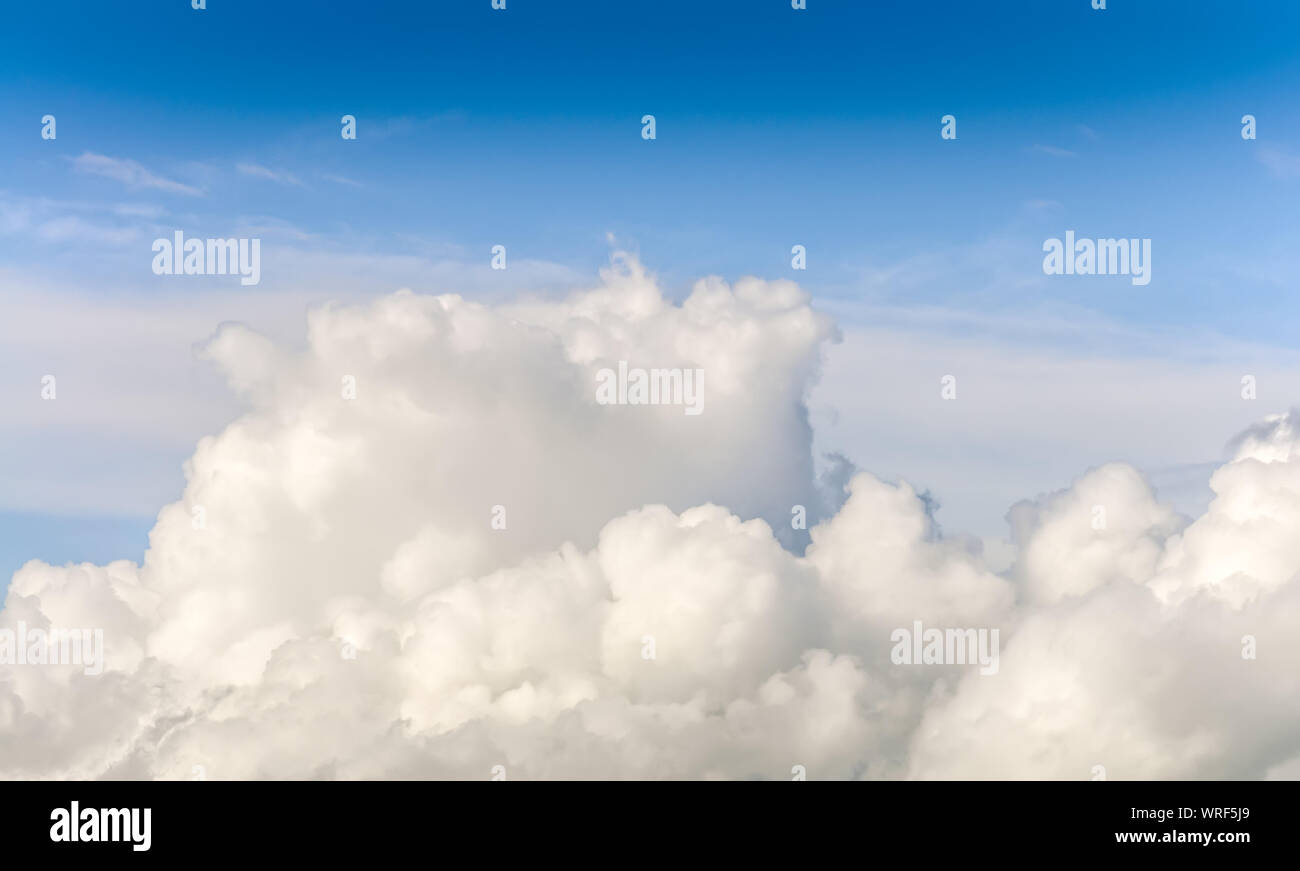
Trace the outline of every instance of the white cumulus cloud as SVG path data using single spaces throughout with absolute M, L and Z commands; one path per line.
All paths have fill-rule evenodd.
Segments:
M 1011 568 L 995 571 L 976 541 L 939 534 L 928 499 L 909 486 L 858 473 L 839 494 L 825 491 L 848 467 L 818 477 L 805 401 L 836 328 L 791 282 L 701 280 L 681 305 L 670 302 L 636 260 L 617 256 L 597 287 L 560 301 L 482 305 L 459 297 L 397 293 L 360 305 L 322 307 L 309 314 L 305 350 L 290 349 L 237 324 L 222 325 L 203 350 L 249 409 L 193 452 L 182 497 L 160 511 L 144 561 L 59 567 L 30 562 L 11 581 L 0 626 L 102 627 L 107 665 L 98 677 L 71 666 L 0 666 L 0 777 L 184 777 L 201 768 L 211 778 L 488 777 L 501 764 L 512 778 L 789 778 L 799 765 L 813 778 L 1087 777 L 1101 764 L 1111 777 L 1267 777 L 1300 771 L 1299 657 L 1300 422 L 1288 415 L 1268 419 L 1239 440 L 1236 456 L 1210 479 L 1216 496 L 1203 517 L 1187 518 L 1160 504 L 1139 472 L 1117 463 L 1086 472 L 1065 490 L 1016 504 L 1008 516 L 1016 549 Z M 596 404 L 596 372 L 624 361 L 639 367 L 704 370 L 704 414 L 669 407 Z M 991 675 L 967 665 L 894 665 L 890 632 L 914 625 L 998 629 L 1001 663 Z M 808 511 L 809 532 L 791 527 L 799 505 Z

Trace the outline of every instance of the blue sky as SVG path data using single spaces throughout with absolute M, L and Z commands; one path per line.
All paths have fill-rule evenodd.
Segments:
M 610 236 L 636 250 L 678 296 L 701 275 L 794 277 L 849 323 L 873 307 L 1076 320 L 1168 335 L 1214 333 L 1232 341 L 1288 346 L 1300 316 L 1295 287 L 1300 179 L 1300 4 L 1282 0 L 1242 4 L 1113 0 L 1100 12 L 1085 0 L 913 3 L 811 1 L 803 12 L 783 1 L 510 2 L 502 13 L 483 0 L 436 3 L 262 3 L 212 0 L 204 12 L 171 2 L 22 4 L 9 11 L 0 49 L 0 295 L 39 286 L 51 299 L 173 297 L 175 287 L 147 272 L 149 239 L 166 227 L 211 236 L 254 225 L 268 238 L 312 252 L 484 267 L 492 244 L 506 244 L 513 262 L 529 264 L 533 290 L 560 290 L 606 261 Z M 114 510 L 13 495 L 0 500 L 0 576 L 34 556 L 54 561 L 140 556 L 152 517 L 136 505 Z M 1121 278 L 1043 281 L 1040 244 L 1068 228 L 1085 235 L 1153 238 L 1153 281 L 1142 289 Z M 0 421 L 1 477 L 42 461 L 32 420 Z M 177 480 L 186 449 L 146 446 L 127 458 L 108 451 L 87 461 L 132 470 L 152 460 Z M 428 290 L 463 289 L 452 268 L 413 273 L 406 283 Z M 268 256 L 263 292 L 288 293 L 296 279 Z M 471 292 L 506 293 L 513 273 L 478 275 Z M 958 119 L 958 139 L 941 141 L 938 119 L 949 112 Z M 790 246 L 808 247 L 807 273 L 789 270 Z M 1241 140 L 1240 116 L 1258 117 L 1258 141 Z M 339 138 L 339 117 L 358 117 L 357 141 Z M 41 140 L 39 118 L 57 116 L 58 140 Z M 656 115 L 657 140 L 640 139 L 640 118 Z M 92 172 L 86 154 L 112 159 L 115 173 Z M 362 293 L 394 289 L 375 277 Z

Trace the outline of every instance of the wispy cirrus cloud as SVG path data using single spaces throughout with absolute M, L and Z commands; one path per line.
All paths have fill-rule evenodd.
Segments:
M 1256 154 L 1257 159 L 1276 177 L 1284 179 L 1300 178 L 1300 155 L 1283 149 L 1271 146 L 1261 146 Z
M 1028 149 L 1030 152 L 1044 154 L 1055 157 L 1066 158 L 1078 157 L 1078 153 L 1071 150 L 1050 145 L 1040 144 L 1035 144 Z
M 92 223 L 75 216 L 67 216 L 45 222 L 34 228 L 37 235 L 45 241 L 52 242 L 76 241 L 81 242 L 90 241 L 101 244 L 116 245 L 128 244 L 140 237 L 140 229 L 133 227 L 115 227 Z
M 123 217 L 130 217 L 152 219 L 157 219 L 167 214 L 167 210 L 159 206 L 146 203 L 120 203 L 112 207 L 113 214 Z
M 302 181 L 290 172 L 276 170 L 257 164 L 241 162 L 237 164 L 237 170 L 241 175 L 273 181 L 277 183 L 292 186 L 305 187 Z
M 197 188 L 155 174 L 139 163 L 129 159 L 112 157 L 87 151 L 71 161 L 77 171 L 112 179 L 134 188 L 148 188 L 191 196 L 203 196 L 204 192 Z
M 75 241 L 117 246 L 135 241 L 143 231 L 141 221 L 154 220 L 167 212 L 160 207 L 142 203 L 111 203 L 38 197 L 16 196 L 7 191 L 0 191 L 0 235 L 20 234 L 41 242 L 57 243 Z
M 359 188 L 366 187 L 362 183 L 346 177 L 334 174 L 326 174 L 320 176 L 326 180 L 338 184 Z
M 396 136 L 408 135 L 444 123 L 460 121 L 466 116 L 460 110 L 450 110 L 427 116 L 401 116 L 377 119 L 367 124 L 366 137 L 374 139 L 384 139 Z

